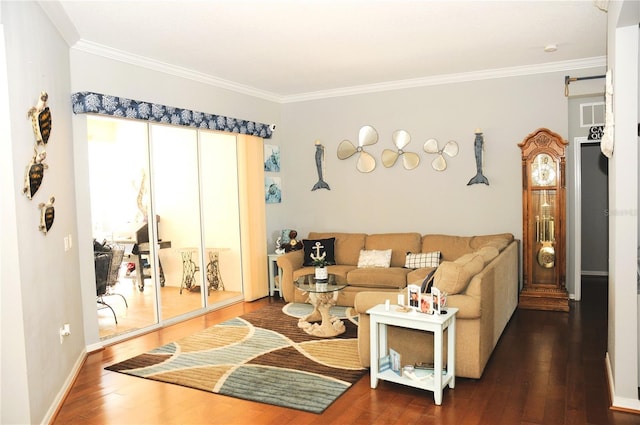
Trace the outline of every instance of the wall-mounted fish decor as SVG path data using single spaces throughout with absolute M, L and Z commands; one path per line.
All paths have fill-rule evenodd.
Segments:
M 325 189 L 330 190 L 330 185 L 323 180 L 324 164 L 325 158 L 324 151 L 324 147 L 319 140 L 315 140 L 315 161 L 318 177 L 318 182 L 314 184 L 311 190 L 314 191 L 318 189 Z
M 30 108 L 27 115 L 31 118 L 34 135 L 36 140 L 36 144 L 40 145 L 41 144 L 46 145 L 49 139 L 52 126 L 52 120 L 50 110 L 46 104 L 48 99 L 48 95 L 46 91 L 42 91 L 40 95 L 39 100 L 36 106 Z
M 483 174 L 482 168 L 483 162 L 483 150 L 484 140 L 482 130 L 478 128 L 475 131 L 474 150 L 475 154 L 476 166 L 477 174 L 472 178 L 471 178 L 467 185 L 478 184 L 482 183 L 488 185 L 489 185 L 489 181 Z

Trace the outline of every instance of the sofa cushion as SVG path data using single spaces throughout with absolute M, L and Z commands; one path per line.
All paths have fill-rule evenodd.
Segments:
M 392 252 L 391 248 L 386 250 L 361 250 L 360 253 L 358 263 L 358 268 L 388 268 L 390 265 Z
M 420 284 L 429 273 L 436 269 L 433 267 L 428 267 L 426 268 L 421 268 L 414 270 L 410 270 L 407 276 L 407 284 Z
M 468 254 L 453 262 L 447 261 L 443 261 L 436 272 L 434 278 L 434 286 L 450 295 L 458 294 L 464 291 L 472 277 L 483 269 L 484 262 L 481 256 L 476 254 Z
M 483 247 L 476 251 L 476 253 L 482 257 L 485 264 L 487 264 L 497 257 L 499 254 L 499 249 L 494 246 L 488 245 Z
M 391 267 L 389 268 L 356 268 L 347 273 L 347 279 L 349 286 L 356 287 L 381 288 L 397 289 L 406 288 L 406 279 L 407 273 L 411 270 L 400 267 Z
M 334 246 L 335 242 L 335 238 L 329 238 L 325 239 L 305 239 L 302 241 L 304 254 L 303 266 L 314 266 L 314 261 L 313 257 L 316 257 L 324 255 L 326 264 L 331 265 L 335 264 Z
M 433 251 L 435 252 L 421 253 L 415 253 L 407 252 L 405 259 L 405 268 L 414 269 L 428 267 L 438 267 L 440 260 L 440 251 Z
M 448 261 L 453 261 L 465 254 L 469 253 L 474 251 L 469 246 L 470 237 L 435 234 L 423 235 L 422 241 L 421 252 L 441 251 L 441 260 Z
M 330 233 L 310 232 L 307 239 L 325 239 L 335 237 L 334 251 L 336 264 L 343 265 L 348 265 L 357 266 L 359 255 L 360 250 L 365 248 L 365 240 L 367 235 L 363 233 L 342 233 L 336 232 Z
M 384 233 L 382 234 L 371 234 L 367 236 L 364 249 L 369 250 L 377 250 L 392 249 L 391 267 L 402 267 L 405 263 L 405 257 L 407 252 L 428 252 L 421 249 L 421 235 L 418 233 Z
M 512 233 L 503 233 L 501 234 L 483 235 L 477 236 L 473 236 L 470 241 L 469 245 L 472 250 L 476 250 L 488 244 L 492 244 L 501 251 L 511 242 L 515 239 Z

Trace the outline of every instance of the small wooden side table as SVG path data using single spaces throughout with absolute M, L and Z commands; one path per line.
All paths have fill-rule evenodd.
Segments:
M 390 305 L 387 311 L 384 304 L 380 304 L 366 311 L 370 316 L 370 345 L 371 364 L 370 368 L 371 388 L 376 388 L 379 379 L 401 384 L 434 392 L 434 400 L 436 405 L 441 405 L 443 389 L 448 385 L 452 390 L 455 385 L 455 328 L 457 308 L 447 308 L 447 314 L 435 315 L 429 315 L 417 312 L 403 312 L 397 311 L 397 305 Z M 416 381 L 408 377 L 400 375 L 390 369 L 380 372 L 379 363 L 380 358 L 388 355 L 387 336 L 387 325 L 421 330 L 434 333 L 434 365 L 433 378 Z M 448 328 L 448 351 L 446 371 L 443 372 L 443 361 L 442 357 L 443 333 Z
M 276 290 L 279 294 L 282 298 L 281 284 L 282 280 L 282 272 L 281 268 L 277 264 L 277 260 L 279 256 L 284 255 L 282 254 L 273 253 L 268 255 L 268 270 L 269 274 L 268 278 L 269 286 L 269 295 L 273 297 Z

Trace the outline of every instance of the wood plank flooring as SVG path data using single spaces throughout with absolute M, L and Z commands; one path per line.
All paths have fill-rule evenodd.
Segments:
M 583 302 L 572 302 L 570 313 L 517 310 L 497 346 L 480 380 L 457 378 L 455 390 L 445 389 L 442 406 L 435 406 L 432 393 L 381 381 L 376 390 L 371 390 L 368 374 L 360 380 L 321 415 L 247 401 L 106 371 L 104 367 L 236 316 L 255 310 L 269 303 L 282 301 L 267 298 L 251 303 L 237 304 L 182 323 L 111 346 L 102 351 L 89 355 L 53 424 L 388 424 L 488 424 L 492 425 L 569 424 L 640 424 L 640 415 L 610 410 L 604 362 L 607 336 L 607 282 L 601 278 L 583 278 Z

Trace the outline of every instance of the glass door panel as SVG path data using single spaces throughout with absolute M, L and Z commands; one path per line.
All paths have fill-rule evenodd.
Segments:
M 199 310 L 203 307 L 203 298 L 201 294 L 203 275 L 200 256 L 201 236 L 198 166 L 198 146 L 197 131 L 193 129 L 150 124 L 150 142 L 153 210 L 157 220 L 158 246 L 158 269 L 162 271 L 164 278 L 160 286 L 160 295 L 161 315 L 164 320 Z
M 207 305 L 210 306 L 234 300 L 242 299 L 242 270 L 240 244 L 240 229 L 238 189 L 237 145 L 236 136 L 208 131 L 200 131 L 200 177 L 202 216 L 205 251 L 205 260 L 207 271 Z
M 87 116 L 90 196 L 96 276 L 97 312 L 100 339 L 106 339 L 150 326 L 158 322 L 156 293 L 154 285 L 144 285 L 146 274 L 149 279 L 153 279 L 152 269 L 148 268 L 149 251 L 144 244 L 152 239 L 146 219 L 148 203 L 149 181 L 147 125 L 139 122 L 92 116 Z

